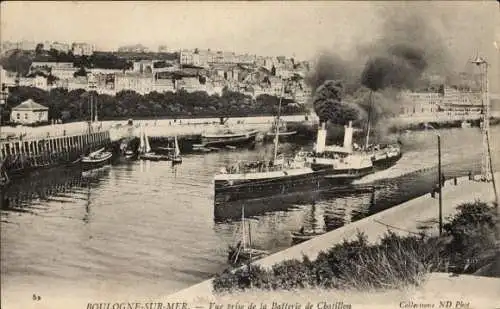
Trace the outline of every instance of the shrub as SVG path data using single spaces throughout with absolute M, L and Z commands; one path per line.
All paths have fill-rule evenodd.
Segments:
M 453 271 L 461 273 L 469 273 L 473 272 L 483 265 L 485 260 L 486 262 L 495 256 L 495 234 L 496 216 L 493 208 L 484 202 L 476 201 L 475 202 L 463 204 L 457 207 L 458 212 L 451 218 L 450 222 L 443 225 L 445 232 L 451 239 L 445 248 L 446 254 L 449 258 L 449 263 L 453 266 Z
M 449 266 L 458 273 L 473 272 L 495 257 L 495 215 L 492 208 L 485 203 L 478 201 L 458 206 L 458 212 L 444 227 L 446 233 L 441 237 L 428 237 L 424 234 L 409 236 L 400 236 L 390 231 L 376 244 L 369 244 L 365 235 L 359 233 L 354 241 L 344 241 L 319 254 L 314 261 L 304 256 L 302 260 L 288 260 L 274 265 L 270 270 L 253 264 L 250 268 L 237 269 L 233 272 L 227 271 L 215 277 L 213 287 L 216 292 L 248 289 L 252 287 L 262 289 L 294 289 L 307 287 L 373 289 L 395 288 L 410 285 L 419 285 L 427 273 L 435 271 L 448 271 Z

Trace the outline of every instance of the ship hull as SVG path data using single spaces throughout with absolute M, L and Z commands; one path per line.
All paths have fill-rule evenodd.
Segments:
M 312 171 L 310 172 L 293 175 L 255 179 L 229 180 L 214 180 L 215 201 L 222 203 L 238 200 L 262 198 L 273 196 L 320 189 L 325 184 L 325 171 Z
M 254 131 L 256 132 L 251 132 L 247 134 L 233 135 L 225 137 L 226 136 L 203 136 L 201 142 L 204 147 L 216 147 L 235 146 L 239 146 L 254 143 L 258 132 Z
M 112 154 L 110 153 L 101 158 L 95 159 L 85 158 L 81 161 L 81 165 L 83 170 L 86 171 L 103 167 L 111 164 Z
M 390 157 L 380 159 L 376 160 L 372 160 L 374 168 L 377 170 L 383 170 L 388 168 L 394 165 L 401 159 L 402 155 L 400 152 L 398 155 Z

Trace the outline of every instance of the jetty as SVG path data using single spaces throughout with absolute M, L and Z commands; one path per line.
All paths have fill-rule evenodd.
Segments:
M 261 259 L 252 263 L 265 267 L 270 267 L 275 264 L 287 260 L 296 259 L 300 260 L 305 256 L 312 260 L 316 258 L 320 252 L 328 249 L 332 246 L 347 240 L 354 240 L 358 233 L 363 233 L 367 236 L 367 240 L 372 243 L 377 243 L 389 230 L 399 235 L 418 234 L 424 230 L 431 234 L 438 233 L 438 197 L 429 193 L 386 210 L 354 222 L 312 239 Z M 468 177 L 462 177 L 455 179 L 447 180 L 442 189 L 442 197 L 443 203 L 442 214 L 444 218 L 454 214 L 457 206 L 463 203 L 478 200 L 486 202 L 492 202 L 496 199 L 491 182 L 477 181 Z M 192 304 L 205 304 L 216 299 L 216 295 L 212 291 L 212 280 L 208 280 L 169 296 L 169 301 L 183 301 Z M 495 178 L 500 177 L 500 173 L 496 173 Z

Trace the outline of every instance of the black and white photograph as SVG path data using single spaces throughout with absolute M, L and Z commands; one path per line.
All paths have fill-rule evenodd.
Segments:
M 2 1 L 0 13 L 0 247 L 1 309 L 397 309 L 447 308 L 500 309 L 500 1 Z

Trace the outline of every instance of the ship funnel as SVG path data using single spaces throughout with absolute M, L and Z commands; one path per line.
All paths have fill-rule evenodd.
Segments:
M 348 126 L 344 126 L 345 128 L 344 140 L 344 144 L 343 145 L 346 150 L 351 151 L 352 151 L 352 146 L 353 132 L 352 121 L 349 121 L 349 125 Z
M 324 151 L 326 144 L 326 137 L 327 133 L 325 124 L 327 123 L 323 122 L 318 129 L 317 135 L 316 150 L 317 153 L 321 153 Z

